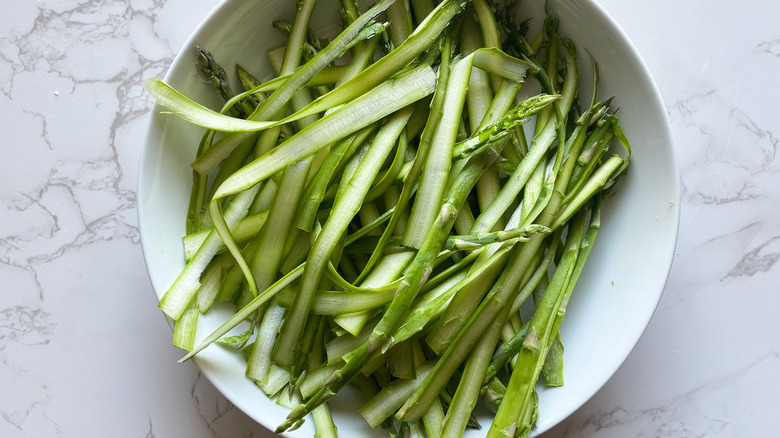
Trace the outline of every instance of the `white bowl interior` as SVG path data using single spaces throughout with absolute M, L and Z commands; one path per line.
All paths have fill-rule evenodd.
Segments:
M 560 32 L 573 40 L 579 49 L 583 88 L 589 88 L 591 74 L 585 48 L 599 61 L 601 77 L 600 96 L 616 96 L 615 104 L 621 107 L 620 121 L 634 149 L 633 159 L 628 172 L 604 206 L 601 231 L 573 297 L 561 328 L 565 349 L 565 387 L 550 389 L 539 387 L 540 413 L 537 435 L 564 419 L 589 399 L 621 365 L 643 333 L 660 298 L 671 265 L 677 234 L 679 210 L 679 186 L 670 130 L 664 107 L 646 66 L 627 37 L 595 1 L 551 0 L 551 4 L 560 19 Z M 138 190 L 139 225 L 148 272 L 159 300 L 184 265 L 181 244 L 192 173 L 188 165 L 192 161 L 202 130 L 163 113 L 155 106 L 141 163 Z M 237 62 L 255 74 L 271 73 L 263 53 L 283 44 L 283 38 L 270 26 L 273 19 L 292 19 L 294 2 L 279 0 L 256 2 L 225 1 L 208 16 L 184 46 L 165 79 L 176 88 L 201 103 L 218 108 L 218 100 L 196 71 L 192 47 L 197 43 L 213 53 L 220 63 L 230 69 Z M 245 362 L 239 355 L 214 345 L 197 356 L 196 363 L 215 386 L 240 409 L 271 430 L 286 417 L 288 411 L 269 400 L 244 376 Z M 345 392 L 330 404 L 342 436 L 384 436 L 383 431 L 372 431 L 356 412 L 361 402 L 357 393 Z M 312 27 L 331 37 L 339 20 L 338 8 L 321 1 Z M 229 310 L 221 308 L 200 319 L 198 335 L 201 339 L 226 318 Z M 543 0 L 523 1 L 523 16 L 542 22 Z M 313 436 L 313 426 L 309 423 L 286 436 Z M 484 411 L 479 421 L 485 426 L 490 425 L 490 416 Z M 486 426 L 480 431 L 468 431 L 466 436 L 485 436 Z

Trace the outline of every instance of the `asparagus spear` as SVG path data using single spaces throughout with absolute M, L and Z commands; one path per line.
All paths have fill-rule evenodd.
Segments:
M 579 252 L 585 215 L 580 213 L 568 229 L 564 255 L 557 268 L 540 304 L 536 308 L 528 333 L 525 338 L 507 389 L 507 394 L 504 398 L 488 433 L 488 437 L 513 436 L 517 434 L 524 436 L 530 431 L 530 421 L 518 422 L 518 418 L 525 420 L 526 414 L 532 406 L 533 389 L 555 332 L 556 311 L 560 308 L 567 290 Z

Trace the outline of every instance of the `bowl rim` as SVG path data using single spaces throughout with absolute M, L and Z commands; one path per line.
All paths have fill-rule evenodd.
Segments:
M 638 64 L 642 80 L 651 86 L 652 101 L 646 103 L 655 107 L 661 117 L 664 142 L 670 146 L 670 165 L 673 178 L 672 222 L 673 232 L 671 244 L 671 252 L 663 269 L 666 276 L 654 302 L 652 309 L 648 309 L 642 321 L 642 327 L 633 338 L 632 347 L 626 350 L 619 361 L 614 362 L 599 385 L 592 385 L 578 406 L 560 410 L 549 426 L 543 429 L 534 428 L 529 436 L 536 436 L 551 430 L 584 406 L 608 383 L 638 345 L 645 333 L 667 287 L 679 238 L 681 208 L 680 204 L 681 190 L 678 160 L 669 117 L 656 82 L 644 59 L 628 35 L 610 13 L 596 0 L 583 0 L 583 6 L 593 8 L 597 14 L 602 16 L 623 45 L 629 49 L 631 55 Z M 145 196 L 141 186 L 146 177 L 146 171 L 143 165 L 153 139 L 152 127 L 154 119 L 160 116 L 162 107 L 154 102 L 147 119 L 147 131 L 142 149 L 139 156 L 136 186 L 136 216 L 138 223 L 140 240 L 147 277 L 150 275 L 150 246 L 148 234 L 144 233 L 144 217 L 146 213 L 143 200 Z M 196 41 L 217 15 L 227 13 L 227 9 L 238 5 L 242 0 L 220 0 L 200 22 L 183 43 L 166 71 L 163 80 L 167 83 L 180 64 L 190 61 L 183 55 Z M 193 358 L 200 371 L 218 391 L 256 423 L 269 430 L 273 430 L 274 425 L 266 424 L 247 411 L 247 406 L 239 400 L 234 400 L 225 391 L 225 386 L 210 373 L 202 370 L 197 356 Z M 158 301 L 158 294 L 150 279 L 152 292 Z M 163 314 L 171 329 L 173 329 L 173 321 Z M 288 436 L 285 432 L 281 436 Z

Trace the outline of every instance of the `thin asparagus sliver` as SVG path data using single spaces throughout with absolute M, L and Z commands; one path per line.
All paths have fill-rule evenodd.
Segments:
M 238 171 L 222 184 L 215 194 L 215 200 L 238 192 L 254 185 L 286 167 L 293 162 L 314 154 L 317 150 L 342 138 L 432 93 L 435 85 L 435 74 L 429 66 L 421 66 L 398 78 L 387 81 L 371 91 L 314 123 L 272 150 Z

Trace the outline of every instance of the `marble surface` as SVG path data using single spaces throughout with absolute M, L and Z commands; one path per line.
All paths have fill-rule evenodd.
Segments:
M 161 75 L 190 32 L 217 2 L 213 0 L 50 0 L 5 2 L 0 22 L 0 241 L 0 437 L 273 437 L 233 406 L 204 379 L 193 364 L 176 364 L 181 353 L 170 344 L 170 330 L 156 307 L 141 255 L 135 209 L 137 166 L 151 101 L 140 86 L 144 78 Z M 614 377 L 583 408 L 542 437 L 777 437 L 775 408 L 780 405 L 780 262 L 780 158 L 777 151 L 780 140 L 780 89 L 775 85 L 780 68 L 780 3 L 773 0 L 750 1 L 749 7 L 730 2 L 601 0 L 641 51 L 661 90 L 672 123 L 682 183 L 682 217 L 676 258 L 662 301 L 642 340 Z

